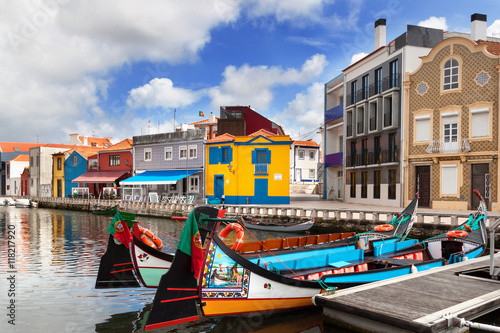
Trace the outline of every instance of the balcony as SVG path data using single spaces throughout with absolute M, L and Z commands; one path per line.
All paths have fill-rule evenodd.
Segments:
M 358 136 L 359 134 L 363 134 L 364 132 L 364 123 L 365 122 L 361 121 L 357 123 L 357 132 Z
M 376 122 L 376 117 L 371 117 L 369 123 L 370 132 L 371 131 L 373 131 L 377 129 Z
M 360 154 L 348 155 L 346 159 L 346 167 L 356 167 L 363 166 L 378 165 L 388 163 L 393 163 L 398 162 L 399 151 L 397 147 L 391 149 L 380 150 L 370 151 L 365 151 Z
M 387 90 L 394 88 L 400 88 L 400 74 L 393 74 L 382 79 L 375 83 L 373 83 L 366 89 L 360 89 L 356 91 L 351 91 L 351 93 L 347 95 L 346 106 L 348 106 L 381 93 Z
M 469 143 L 468 138 L 464 138 L 459 141 L 451 142 L 440 141 L 434 140 L 430 143 L 426 150 L 426 152 L 430 154 L 434 154 L 443 153 L 443 154 L 450 153 L 466 153 L 471 151 Z
M 268 173 L 268 164 L 266 163 L 256 163 L 255 165 L 254 174 L 257 175 L 267 175 Z
M 392 125 L 392 112 L 386 112 L 388 113 L 384 113 L 384 127 L 388 127 Z
M 343 152 L 339 152 L 337 153 L 329 154 L 325 156 L 325 167 L 343 166 Z
M 325 114 L 325 123 L 327 123 L 329 122 L 343 117 L 343 104 L 341 104 L 337 106 L 326 111 Z

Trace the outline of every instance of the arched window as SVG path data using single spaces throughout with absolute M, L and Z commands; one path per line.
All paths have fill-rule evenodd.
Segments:
M 458 60 L 452 58 L 447 61 L 446 62 L 443 69 L 443 90 L 447 90 L 458 89 L 459 87 L 459 64 Z

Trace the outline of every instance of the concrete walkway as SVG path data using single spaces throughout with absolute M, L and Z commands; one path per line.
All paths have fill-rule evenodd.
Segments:
M 279 205 L 285 207 L 294 207 L 305 209 L 309 209 L 313 208 L 320 209 L 327 209 L 347 211 L 361 211 L 384 212 L 390 212 L 394 213 L 401 212 L 404 208 L 389 206 L 370 205 L 349 203 L 338 201 L 321 199 L 319 195 L 315 194 L 290 194 L 290 205 Z M 448 216 L 452 215 L 459 216 L 467 216 L 474 211 L 472 210 L 465 211 L 461 210 L 450 210 L 434 209 L 418 207 L 418 212 L 425 214 L 436 214 L 442 216 Z M 492 212 L 488 211 L 488 218 L 500 218 L 500 212 Z M 261 205 L 265 207 L 269 205 Z

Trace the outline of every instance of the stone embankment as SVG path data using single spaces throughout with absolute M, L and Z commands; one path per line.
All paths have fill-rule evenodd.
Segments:
M 291 205 L 279 206 L 255 205 L 225 205 L 227 217 L 233 218 L 243 215 L 259 220 L 276 221 L 283 223 L 289 223 L 299 220 L 313 219 L 317 222 L 309 232 L 314 233 L 351 231 L 360 232 L 372 230 L 374 225 L 390 221 L 398 210 L 380 212 L 363 210 L 356 206 L 350 207 L 353 209 L 337 209 L 315 208 L 315 203 L 311 202 L 305 207 L 295 207 Z M 201 202 L 192 204 L 184 203 L 175 204 L 163 203 L 152 203 L 89 199 L 47 198 L 32 198 L 38 202 L 39 207 L 85 211 L 90 211 L 98 207 L 110 207 L 117 205 L 121 209 L 135 212 L 139 215 L 169 218 L 173 216 L 187 216 L 192 209 Z M 434 212 L 430 209 L 418 214 L 410 236 L 421 239 L 437 235 L 447 231 L 464 222 L 469 218 L 469 212 L 452 213 L 448 212 Z M 494 221 L 496 217 L 488 219 Z

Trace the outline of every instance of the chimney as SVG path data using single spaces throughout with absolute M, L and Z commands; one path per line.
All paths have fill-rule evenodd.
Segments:
M 473 41 L 482 40 L 486 40 L 487 38 L 486 34 L 487 30 L 487 16 L 483 14 L 480 14 L 476 13 L 472 15 L 471 16 L 471 38 Z
M 211 114 L 209 116 L 209 121 L 210 123 L 214 123 L 216 122 L 216 118 L 214 114 L 213 113 L 212 111 Z
M 386 19 L 378 19 L 375 23 L 375 50 L 376 50 L 381 47 L 386 45 Z

